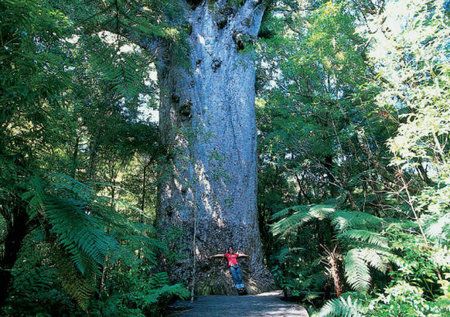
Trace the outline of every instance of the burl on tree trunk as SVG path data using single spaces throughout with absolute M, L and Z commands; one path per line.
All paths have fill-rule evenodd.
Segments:
M 225 294 L 235 292 L 224 261 L 207 259 L 210 254 L 221 253 L 230 245 L 250 256 L 249 260 L 241 260 L 249 292 L 255 293 L 270 288 L 273 280 L 264 265 L 257 217 L 256 198 L 257 179 L 256 154 L 255 91 L 255 69 L 251 45 L 257 36 L 264 10 L 262 1 L 248 0 L 244 1 L 188 1 L 185 5 L 185 17 L 189 24 L 187 60 L 183 61 L 176 57 L 170 46 L 164 44 L 158 48 L 157 63 L 158 79 L 161 92 L 160 101 L 160 126 L 163 142 L 168 149 L 168 155 L 163 167 L 159 189 L 158 230 L 169 243 L 174 254 L 165 261 L 170 274 L 176 281 L 182 281 L 190 287 L 194 286 L 197 294 Z

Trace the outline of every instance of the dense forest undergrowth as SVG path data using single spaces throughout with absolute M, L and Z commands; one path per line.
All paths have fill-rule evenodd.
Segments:
M 195 250 L 174 248 L 186 233 L 176 228 L 163 232 L 158 227 L 158 189 L 167 177 L 161 166 L 175 154 L 162 141 L 166 132 L 158 126 L 158 105 L 162 93 L 155 70 L 154 42 L 136 41 L 145 37 L 168 45 L 175 63 L 190 67 L 185 57 L 190 47 L 186 40 L 192 31 L 180 12 L 205 8 L 218 20 L 216 27 L 221 31 L 248 3 L 266 7 L 258 37 L 232 33 L 238 51 L 256 60 L 256 119 L 258 150 L 258 217 L 265 260 L 278 288 L 319 316 L 444 316 L 450 313 L 450 256 L 449 252 L 450 196 L 449 15 L 450 1 L 359 0 L 205 1 L 112 0 L 102 1 L 0 0 L 0 314 L 11 316 L 147 316 L 164 314 L 165 305 L 175 298 L 189 298 L 196 290 L 195 281 L 175 280 L 168 269 L 187 253 L 194 253 L 193 271 L 207 271 L 214 264 L 205 259 L 195 266 Z M 196 115 L 188 102 L 180 110 L 183 125 Z M 213 71 L 222 66 L 214 60 Z M 217 172 L 218 180 L 228 176 Z

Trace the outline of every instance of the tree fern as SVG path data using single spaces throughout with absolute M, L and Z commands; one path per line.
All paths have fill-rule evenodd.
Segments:
M 92 188 L 66 175 L 56 174 L 45 179 L 35 178 L 29 183 L 29 190 L 22 197 L 29 202 L 29 214 L 39 218 L 40 222 L 43 226 L 43 232 L 47 232 L 46 240 L 55 245 L 51 258 L 60 278 L 60 283 L 67 294 L 73 298 L 82 309 L 86 310 L 94 293 L 98 291 L 98 279 L 105 271 L 105 259 L 109 258 L 107 264 L 109 269 L 127 266 L 132 267 L 144 264 L 151 267 L 155 265 L 157 253 L 165 250 L 164 244 L 154 239 L 155 231 L 150 225 L 132 222 L 126 215 L 118 212 L 111 207 L 109 198 L 96 195 Z M 163 296 L 175 295 L 184 296 L 186 291 L 181 285 L 169 285 L 169 279 L 166 273 L 156 273 L 150 277 L 142 275 L 149 280 L 140 290 L 116 300 L 122 301 L 125 308 L 128 304 L 127 300 L 131 300 L 137 305 L 142 307 L 154 304 Z
M 356 211 L 336 210 L 333 206 L 325 205 L 311 206 L 296 206 L 290 209 L 285 209 L 274 215 L 277 221 L 272 227 L 273 234 L 284 238 L 287 234 L 299 234 L 294 230 L 306 225 L 312 220 L 323 221 L 325 220 L 335 228 L 332 236 L 336 238 L 343 255 L 343 267 L 346 281 L 352 289 L 360 291 L 365 291 L 371 286 L 371 268 L 375 269 L 385 274 L 389 262 L 399 263 L 400 259 L 390 252 L 388 241 L 381 233 L 382 228 L 387 224 L 384 220 L 368 213 Z M 289 253 L 283 254 L 284 258 L 289 259 Z M 328 263 L 325 259 L 323 263 Z

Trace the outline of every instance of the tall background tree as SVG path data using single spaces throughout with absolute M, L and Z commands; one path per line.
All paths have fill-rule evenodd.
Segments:
M 260 43 L 261 64 L 257 115 L 260 132 L 260 176 L 259 207 L 265 239 L 273 241 L 268 247 L 276 280 L 284 289 L 287 295 L 299 298 L 310 306 L 320 316 L 338 316 L 359 315 L 370 316 L 443 314 L 448 306 L 448 220 L 448 199 L 441 195 L 448 190 L 446 158 L 448 154 L 448 40 L 448 3 L 428 1 L 319 1 L 302 1 L 278 8 L 262 28 L 268 39 Z M 334 298 L 324 305 L 324 300 Z
M 156 163 L 160 154 L 159 135 L 156 125 L 143 110 L 153 104 L 155 93 L 148 78 L 150 69 L 145 53 L 129 46 L 112 33 L 94 32 L 92 19 L 86 19 L 85 14 L 94 12 L 95 7 L 84 7 L 74 2 L 20 1 L 2 1 L 0 24 L 1 57 L 0 166 L 0 239 L 1 243 L 0 272 L 2 314 L 13 315 L 84 313 L 139 315 L 156 311 L 158 302 L 171 294 L 186 292 L 181 286 L 169 286 L 168 276 L 158 268 L 156 260 L 165 249 L 165 245 L 155 239 L 155 232 L 151 225 L 155 218 L 156 180 Z

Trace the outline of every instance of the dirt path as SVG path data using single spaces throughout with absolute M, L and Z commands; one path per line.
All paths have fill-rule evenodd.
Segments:
M 268 316 L 287 317 L 308 317 L 307 311 L 299 305 L 281 300 L 281 291 L 273 292 L 256 295 L 238 296 L 224 296 L 216 295 L 200 297 L 192 303 L 188 302 L 179 302 L 176 306 L 179 310 L 184 306 L 187 310 L 173 312 L 168 316 L 199 317 L 229 316 L 244 317 Z

